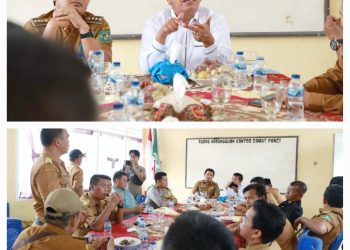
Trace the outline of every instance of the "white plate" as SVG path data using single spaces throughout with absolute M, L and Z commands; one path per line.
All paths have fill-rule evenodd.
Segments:
M 133 237 L 119 237 L 115 239 L 114 240 L 115 246 L 117 246 L 119 250 L 120 249 L 138 249 L 136 248 L 135 247 L 139 246 L 141 242 L 140 239 Z M 127 246 L 123 245 L 120 244 L 121 240 L 122 241 L 124 240 L 128 240 L 130 243 L 130 241 L 134 242 L 132 244 Z

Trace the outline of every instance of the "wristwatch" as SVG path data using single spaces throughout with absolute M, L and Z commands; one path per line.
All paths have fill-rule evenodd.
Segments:
M 94 38 L 94 35 L 91 29 L 91 27 L 88 32 L 83 34 L 80 34 L 80 38 L 82 39 L 89 38 Z
M 339 49 L 341 45 L 342 47 L 343 43 L 343 39 L 335 39 L 331 40 L 330 44 L 330 48 L 335 51 Z

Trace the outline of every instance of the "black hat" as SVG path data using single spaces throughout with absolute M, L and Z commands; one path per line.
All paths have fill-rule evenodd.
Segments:
M 87 154 L 83 154 L 79 149 L 76 149 L 72 150 L 69 154 L 70 161 L 72 161 L 78 158 L 79 157 L 85 157 L 86 155 Z

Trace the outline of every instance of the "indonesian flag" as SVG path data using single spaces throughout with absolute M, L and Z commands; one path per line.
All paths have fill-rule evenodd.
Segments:
M 146 174 L 147 176 L 146 181 L 148 185 L 154 184 L 154 176 L 156 172 L 160 171 L 160 163 L 158 151 L 157 130 L 155 129 L 149 129 L 148 132 L 147 140 L 146 153 Z

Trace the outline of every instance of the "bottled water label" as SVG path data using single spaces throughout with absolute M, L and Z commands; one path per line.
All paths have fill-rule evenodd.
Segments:
M 304 89 L 300 87 L 299 88 L 289 87 L 288 90 L 288 96 L 295 97 L 299 97 L 303 96 Z
M 106 220 L 104 224 L 104 232 L 109 236 L 111 236 L 112 229 L 112 225 L 110 221 L 108 220 Z

